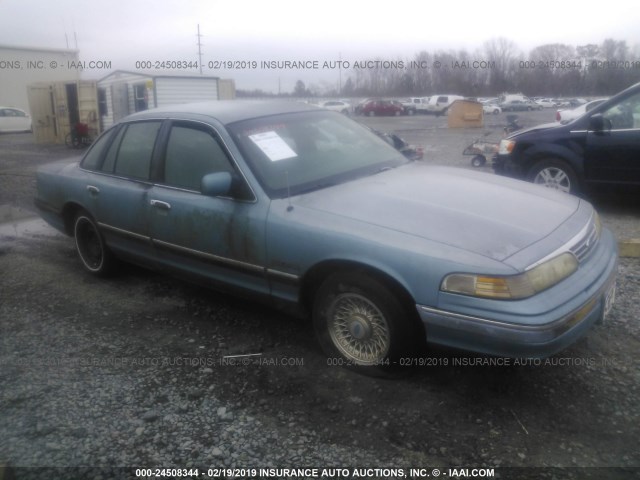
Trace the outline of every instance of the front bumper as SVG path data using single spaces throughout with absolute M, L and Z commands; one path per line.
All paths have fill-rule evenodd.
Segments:
M 495 154 L 492 158 L 492 168 L 496 174 L 513 178 L 523 179 L 525 177 L 525 173 L 523 169 L 519 164 L 514 162 L 512 154 L 505 155 Z
M 597 279 L 590 282 L 582 279 L 587 285 L 579 292 L 575 292 L 561 304 L 541 314 L 523 315 L 522 311 L 515 313 L 511 319 L 503 314 L 498 318 L 491 318 L 482 312 L 477 316 L 469 312 L 460 313 L 421 305 L 415 306 L 424 325 L 428 343 L 486 354 L 516 358 L 544 358 L 563 350 L 578 340 L 597 322 L 603 320 L 606 310 L 610 305 L 615 293 L 615 283 L 617 271 L 617 253 L 614 238 L 608 230 L 603 240 L 607 244 L 600 247 L 605 251 L 600 254 Z

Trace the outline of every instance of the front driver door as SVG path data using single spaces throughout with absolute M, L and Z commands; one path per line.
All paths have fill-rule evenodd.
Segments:
M 605 125 L 604 130 L 598 131 L 588 130 L 587 139 L 585 159 L 585 173 L 587 181 L 591 182 L 640 183 L 640 92 L 619 102 L 602 112 Z
M 209 126 L 193 122 L 173 122 L 169 132 L 163 160 L 161 164 L 161 179 L 149 192 L 148 205 L 152 239 L 159 261 L 167 267 L 189 272 L 223 284 L 268 294 L 268 285 L 265 275 L 265 221 L 268 205 L 256 200 L 217 133 Z M 233 190 L 226 197 L 214 197 L 202 195 L 199 190 L 203 175 L 217 172 L 230 172 L 237 180 Z

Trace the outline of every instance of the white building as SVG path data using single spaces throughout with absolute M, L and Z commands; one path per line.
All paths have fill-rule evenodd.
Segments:
M 151 108 L 186 103 L 234 98 L 235 94 L 232 80 L 222 80 L 217 77 L 173 75 L 168 74 L 156 75 L 124 71 L 114 71 L 97 82 L 101 126 L 103 130 L 107 128 L 120 119 L 130 114 Z
M 68 50 L 0 45 L 0 105 L 16 107 L 24 110 L 29 111 L 28 91 L 28 85 L 39 82 L 76 81 L 80 80 L 80 71 L 77 67 L 79 50 Z

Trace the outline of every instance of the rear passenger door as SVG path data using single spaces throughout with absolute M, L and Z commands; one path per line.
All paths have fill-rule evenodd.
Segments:
M 147 201 L 148 192 L 151 187 L 150 172 L 153 157 L 156 152 L 156 144 L 162 121 L 142 121 L 123 125 L 113 134 L 113 139 L 108 147 L 94 173 L 88 177 L 85 187 L 85 194 L 88 198 L 87 204 L 111 248 L 138 257 L 153 258 L 149 234 Z
M 160 262 L 167 267 L 206 277 L 217 282 L 267 294 L 268 286 L 265 276 L 265 226 L 268 204 L 257 200 L 217 132 L 210 126 L 196 122 L 174 121 L 169 129 L 163 156 L 159 163 L 159 179 L 149 192 L 147 207 L 149 212 L 151 237 Z M 201 180 L 204 175 L 217 172 L 229 172 L 234 178 L 234 189 L 225 197 L 212 197 L 201 194 Z

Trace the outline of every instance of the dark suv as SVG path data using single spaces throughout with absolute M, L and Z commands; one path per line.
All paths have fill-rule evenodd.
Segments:
M 523 179 L 567 192 L 580 193 L 589 185 L 602 184 L 619 184 L 640 185 L 640 82 L 620 93 L 573 121 L 564 125 L 558 123 L 541 125 L 515 133 L 500 142 L 499 153 L 493 158 L 493 166 L 496 173 Z

